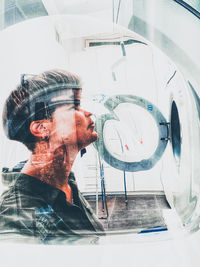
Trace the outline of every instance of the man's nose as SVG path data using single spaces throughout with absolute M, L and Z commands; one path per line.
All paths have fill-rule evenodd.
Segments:
M 82 110 L 85 116 L 88 117 L 92 116 L 93 114 L 90 112 L 83 110 Z

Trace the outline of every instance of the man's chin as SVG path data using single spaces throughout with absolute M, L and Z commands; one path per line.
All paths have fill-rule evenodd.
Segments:
M 95 132 L 93 132 L 89 139 L 85 142 L 83 143 L 79 143 L 79 145 L 78 145 L 80 150 L 95 142 L 98 138 L 98 134 Z
M 91 142 L 95 142 L 98 138 L 98 136 L 97 132 L 93 132 L 92 135 L 92 136 L 93 141 Z
M 98 134 L 96 132 L 92 132 L 92 135 L 90 136 L 90 140 L 88 140 L 88 142 L 87 146 L 94 142 L 98 139 Z

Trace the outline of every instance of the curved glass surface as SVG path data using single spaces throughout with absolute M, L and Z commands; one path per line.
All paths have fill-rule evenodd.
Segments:
M 42 16 L 16 24 L 19 20 L 14 21 L 12 26 L 1 31 L 0 36 L 1 49 L 0 53 L 1 61 L 9 63 L 0 67 L 1 81 L 4 88 L 1 103 L 1 111 L 6 98 L 23 73 L 36 75 L 48 69 L 57 68 L 65 69 L 80 76 L 83 81 L 83 87 L 81 103 L 83 109 L 92 112 L 99 138 L 95 145 L 91 145 L 77 155 L 73 168 L 81 193 L 87 198 L 94 196 L 91 202 L 93 209 L 92 214 L 96 213 L 108 234 L 109 238 L 100 237 L 100 243 L 113 242 L 121 242 L 119 233 L 126 234 L 126 243 L 135 241 L 135 234 L 150 230 L 167 231 L 166 222 L 162 214 L 163 208 L 170 209 L 159 195 L 147 195 L 157 192 L 164 192 L 170 205 L 174 208 L 189 231 L 198 231 L 199 227 L 199 145 L 199 110 L 197 98 L 200 92 L 199 83 L 200 62 L 199 57 L 199 20 L 173 1 L 138 1 L 104 1 L 100 2 L 68 1 L 42 1 L 44 9 L 41 15 L 33 12 L 34 17 Z M 5 174 L 17 164 L 29 158 L 30 152 L 21 144 L 6 139 L 1 128 L 1 138 L 3 155 L 2 164 L 4 168 L 4 184 L 1 188 L 2 192 L 8 188 L 8 183 L 14 181 Z M 186 23 L 182 32 L 175 22 L 183 16 L 189 28 L 186 35 Z M 41 212 L 53 215 L 48 205 L 45 210 L 37 210 L 36 217 Z M 117 202 L 123 213 L 112 213 Z M 142 192 L 145 203 L 134 197 Z M 98 243 L 99 239 L 89 239 L 85 243 Z M 135 212 L 135 203 L 139 203 L 140 210 Z M 193 86 L 193 91 L 187 83 L 188 79 Z M 150 202 L 146 212 L 142 209 Z M 49 16 L 42 17 L 46 11 Z M 109 235 L 111 231 L 117 235 Z M 105 202 L 110 199 L 109 205 Z M 153 206 L 160 201 L 158 206 Z M 119 202 L 120 196 L 123 201 Z

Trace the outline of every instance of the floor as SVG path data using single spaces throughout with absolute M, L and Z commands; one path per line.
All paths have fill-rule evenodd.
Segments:
M 124 196 L 106 196 L 107 201 L 108 213 L 107 217 L 106 209 L 102 212 L 102 204 L 101 197 L 99 197 L 99 203 L 98 216 L 104 226 L 105 230 L 111 231 L 115 230 L 146 229 L 154 227 L 166 227 L 162 214 L 162 209 L 171 209 L 164 195 L 148 194 L 142 194 L 140 195 L 136 195 L 128 196 L 128 200 L 126 205 Z M 96 200 L 95 196 L 87 196 L 86 198 L 95 212 L 96 209 Z

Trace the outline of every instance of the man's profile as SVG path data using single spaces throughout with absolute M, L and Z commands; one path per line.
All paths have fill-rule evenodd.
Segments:
M 80 108 L 81 92 L 81 82 L 78 76 L 63 70 L 51 70 L 27 79 L 23 79 L 21 83 L 9 96 L 5 104 L 3 115 L 3 126 L 6 134 L 9 139 L 18 141 L 24 144 L 31 152 L 30 158 L 26 163 L 19 176 L 11 187 L 1 196 L 0 207 L 0 233 L 11 233 L 28 236 L 32 236 L 38 238 L 44 242 L 56 237 L 68 238 L 76 236 L 77 238 L 85 234 L 94 234 L 103 232 L 103 227 L 94 214 L 89 205 L 78 190 L 73 173 L 71 171 L 72 166 L 78 152 L 93 142 L 97 140 L 98 136 L 94 129 L 94 123 L 91 118 L 91 113 Z

